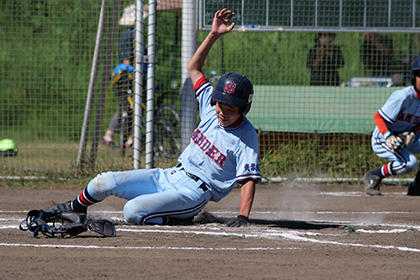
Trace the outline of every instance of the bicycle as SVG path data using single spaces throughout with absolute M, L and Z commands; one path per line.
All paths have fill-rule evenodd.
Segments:
M 155 156 L 159 156 L 163 157 L 172 158 L 178 157 L 181 151 L 181 118 L 180 114 L 175 107 L 171 104 L 164 104 L 164 99 L 174 92 L 162 92 L 162 94 L 158 97 L 155 105 L 154 124 L 155 146 L 158 150 L 157 155 L 155 152 Z
M 170 92 L 162 92 L 156 100 L 154 112 L 154 139 L 153 144 L 154 156 L 172 158 L 179 156 L 181 150 L 180 137 L 180 125 L 181 119 L 180 114 L 176 108 L 171 104 L 164 103 L 166 99 L 174 97 L 174 91 Z M 125 156 L 126 149 L 128 148 L 126 144 L 129 136 L 133 130 L 134 110 L 133 93 L 131 89 L 132 85 L 132 81 L 126 73 L 121 73 L 118 83 L 115 83 L 117 87 L 118 105 L 118 121 L 117 130 L 119 134 L 120 141 L 119 146 L 121 156 Z M 142 129 L 141 150 L 145 151 L 145 133 L 146 121 L 144 116 L 146 115 L 146 105 L 142 102 L 143 115 L 141 119 L 142 123 Z

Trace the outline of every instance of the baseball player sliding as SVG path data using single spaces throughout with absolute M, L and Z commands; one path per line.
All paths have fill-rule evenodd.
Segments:
M 155 224 L 187 224 L 192 222 L 194 216 L 198 214 L 209 201 L 218 201 L 230 193 L 236 183 L 242 184 L 239 214 L 236 218 L 228 222 L 228 226 L 248 226 L 250 213 L 255 191 L 255 185 L 261 181 L 258 159 L 258 140 L 256 132 L 249 120 L 245 117 L 251 108 L 253 92 L 253 85 L 247 77 L 237 73 L 227 73 L 221 77 L 214 89 L 204 76 L 202 70 L 204 62 L 210 50 L 219 37 L 230 32 L 234 27 L 234 23 L 227 25 L 235 13 L 225 9 L 215 12 L 211 30 L 188 64 L 188 68 L 199 105 L 201 121 L 193 133 L 189 144 L 179 158 L 179 162 L 175 167 L 167 169 L 149 169 L 101 173 L 93 179 L 76 199 L 53 206 L 45 211 L 59 210 L 86 213 L 88 207 L 112 195 L 129 201 L 124 205 L 124 216 L 128 222 L 142 225 Z
M 411 80 L 412 86 L 393 92 L 381 109 L 374 115 L 374 119 L 376 126 L 372 138 L 372 147 L 374 152 L 380 157 L 390 162 L 380 168 L 369 172 L 365 175 L 364 180 L 367 195 L 381 195 L 380 188 L 382 179 L 390 176 L 407 174 L 417 169 L 417 161 L 415 154 L 420 153 L 420 134 L 419 136 L 420 125 L 420 56 L 412 63 L 411 76 Z M 418 171 L 415 180 L 410 184 L 407 195 L 420 195 L 420 171 Z

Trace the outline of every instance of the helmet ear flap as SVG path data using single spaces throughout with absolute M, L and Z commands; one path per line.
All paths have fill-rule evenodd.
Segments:
M 211 104 L 210 102 L 211 106 L 215 106 L 216 104 L 216 100 L 212 99 L 211 100 Z
M 240 112 L 243 117 L 247 115 L 246 114 L 250 111 L 251 105 L 253 103 L 250 103 L 246 105 L 241 107 L 240 110 Z

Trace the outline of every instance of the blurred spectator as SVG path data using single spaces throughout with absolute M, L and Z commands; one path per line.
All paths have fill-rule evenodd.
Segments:
M 381 35 L 377 33 L 363 33 L 364 40 L 362 44 L 360 53 L 362 62 L 364 63 L 366 69 L 370 71 L 370 75 L 374 77 L 392 77 L 396 73 L 401 73 L 402 66 L 400 62 L 397 62 L 394 58 L 393 42 L 391 38 Z
M 345 64 L 342 53 L 339 46 L 334 45 L 333 42 L 335 38 L 335 33 L 319 32 L 315 41 L 316 45 L 312 48 L 310 50 L 307 57 L 307 67 L 310 69 L 311 73 L 310 85 L 317 86 L 340 86 L 340 76 L 337 70 Z
M 411 84 L 410 73 L 411 75 L 411 68 L 413 61 L 419 56 L 415 54 L 410 54 L 405 57 L 402 62 L 402 71 L 405 85 L 407 85 L 407 86 Z
M 127 28 L 121 33 L 118 44 L 118 55 L 119 63 L 127 66 L 132 68 L 134 64 L 134 58 L 135 60 L 134 52 L 135 48 L 134 47 L 135 31 L 134 33 L 135 17 L 135 11 L 136 7 L 134 4 L 124 8 L 123 14 L 118 24 Z M 101 142 L 104 145 L 113 148 L 117 147 L 113 141 L 113 136 L 115 132 L 116 126 L 118 122 L 118 112 L 113 115 L 113 117 L 110 122 Z M 143 50 L 144 55 L 143 72 L 143 81 L 147 80 L 146 79 L 147 65 L 147 50 L 145 46 Z M 133 142 L 133 137 L 134 136 L 130 135 L 126 143 L 124 143 L 126 147 L 130 147 Z M 147 17 L 147 13 L 144 13 L 143 17 Z M 143 84 L 145 87 L 145 82 Z

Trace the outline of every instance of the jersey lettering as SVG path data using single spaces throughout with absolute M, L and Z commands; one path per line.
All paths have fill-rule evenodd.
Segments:
M 410 114 L 400 113 L 397 118 L 397 120 L 407 122 L 414 124 L 417 124 L 419 122 L 420 116 L 415 116 L 412 114 Z
M 215 161 L 219 166 L 223 167 L 224 165 L 224 163 L 226 160 L 227 159 L 225 155 L 221 154 L 219 156 Z
M 406 114 L 406 116 L 404 120 L 404 121 L 409 122 L 411 122 L 411 120 L 413 117 L 413 115 L 411 114 Z
M 207 140 L 203 134 L 199 135 L 196 139 L 195 142 L 201 149 L 201 146 L 205 139 L 206 140 Z
M 202 151 L 206 151 L 212 144 L 208 139 L 205 139 L 205 140 L 201 146 L 200 147 Z
M 251 163 L 252 164 L 246 163 L 244 167 L 245 171 L 260 171 L 260 167 L 259 164 Z
M 210 158 L 214 160 L 216 154 L 219 153 L 219 150 L 213 145 L 206 153 Z
M 193 133 L 191 137 L 193 139 L 195 139 L 198 135 L 200 132 L 197 128 Z
M 196 145 L 208 156 L 217 164 L 221 167 L 223 167 L 224 163 L 227 159 L 226 155 L 220 152 L 220 150 L 211 143 L 201 131 L 197 128 L 192 134 L 191 138 Z

